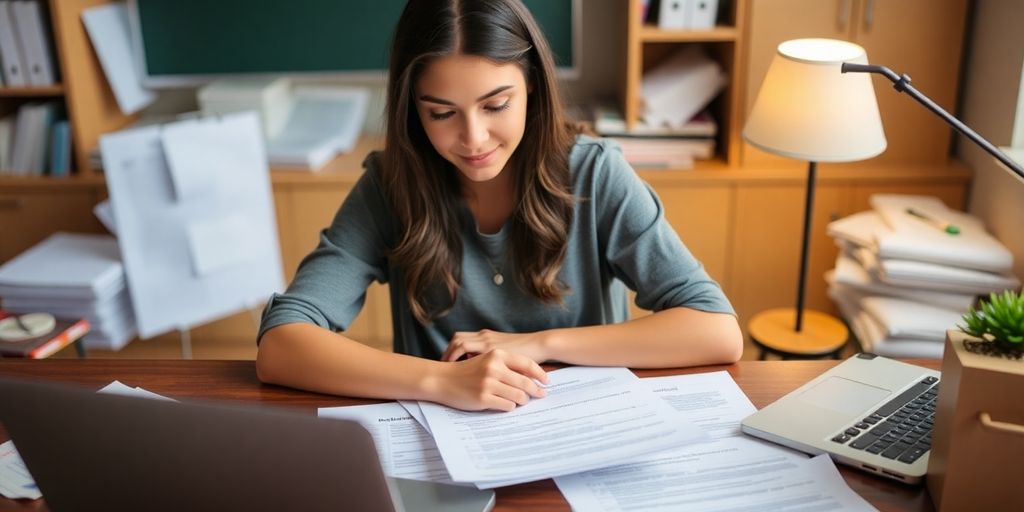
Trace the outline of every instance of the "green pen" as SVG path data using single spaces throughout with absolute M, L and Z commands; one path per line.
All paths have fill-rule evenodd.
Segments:
M 906 213 L 918 218 L 951 235 L 958 235 L 960 232 L 960 228 L 950 223 L 927 215 L 912 208 L 906 208 Z

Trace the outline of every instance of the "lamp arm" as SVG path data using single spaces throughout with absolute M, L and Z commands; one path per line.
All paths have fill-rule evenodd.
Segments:
M 841 72 L 863 72 L 881 74 L 892 82 L 896 91 L 906 93 L 944 120 L 954 128 L 991 154 L 1020 177 L 1024 179 L 1024 168 L 1019 164 L 1011 159 L 986 139 L 946 111 L 911 85 L 911 78 L 906 74 L 898 75 L 885 66 L 860 64 L 845 62 L 841 65 Z

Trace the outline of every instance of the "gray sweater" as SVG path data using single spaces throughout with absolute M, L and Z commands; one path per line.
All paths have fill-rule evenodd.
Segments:
M 259 336 L 274 326 L 298 322 L 310 323 L 335 331 L 344 331 L 363 306 L 366 288 L 374 281 L 390 284 L 394 352 L 439 359 L 455 332 L 488 329 L 505 332 L 532 332 L 545 329 L 617 323 L 628 319 L 627 287 L 637 291 L 636 304 L 642 308 L 655 311 L 681 306 L 704 311 L 735 314 L 719 286 L 710 278 L 665 219 L 661 201 L 626 162 L 618 146 L 612 142 L 580 136 L 570 153 L 572 192 L 578 199 L 568 241 L 568 251 L 558 278 L 570 288 L 562 304 L 545 304 L 519 288 L 507 258 L 510 227 L 507 223 L 497 234 L 481 234 L 469 209 L 462 202 L 460 231 L 463 239 L 462 279 L 453 310 L 426 326 L 415 320 L 408 306 L 401 269 L 392 266 L 385 254 L 398 241 L 397 221 L 382 190 L 380 172 L 373 154 L 364 163 L 366 170 L 340 208 L 330 227 L 321 233 L 319 246 L 303 260 L 292 283 L 284 294 L 273 295 L 264 311 Z M 506 279 L 501 286 L 494 284 L 494 267 L 498 267 Z M 680 333 L 680 347 L 685 348 L 685 333 Z

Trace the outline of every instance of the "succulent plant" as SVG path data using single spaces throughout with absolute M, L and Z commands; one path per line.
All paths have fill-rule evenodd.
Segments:
M 958 325 L 961 330 L 970 335 L 995 343 L 1004 349 L 1017 352 L 1024 351 L 1024 294 L 1014 291 L 1007 290 L 1001 294 L 991 293 L 987 301 L 983 299 L 978 309 L 972 308 L 963 316 L 964 326 Z

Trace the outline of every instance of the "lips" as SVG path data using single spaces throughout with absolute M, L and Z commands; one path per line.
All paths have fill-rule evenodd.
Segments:
M 485 161 L 496 152 L 498 148 L 497 147 L 487 152 L 478 155 L 468 156 L 464 155 L 460 155 L 461 158 L 470 163 L 480 163 Z

